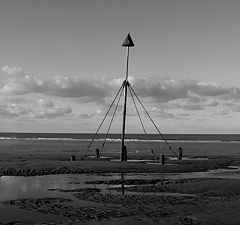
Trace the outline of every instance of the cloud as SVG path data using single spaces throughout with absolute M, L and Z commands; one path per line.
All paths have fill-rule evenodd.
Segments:
M 31 117 L 34 118 L 50 118 L 63 117 L 68 115 L 72 113 L 72 109 L 69 107 L 51 107 L 49 108 L 44 108 L 38 111 L 35 111 L 30 114 Z
M 187 104 L 181 107 L 182 109 L 191 110 L 203 110 L 206 108 L 202 105 L 198 104 Z
M 189 82 L 183 81 L 177 82 L 179 81 L 169 79 L 160 81 L 161 80 L 156 79 L 142 78 L 138 78 L 140 79 L 135 79 L 133 83 L 134 88 L 138 94 L 140 96 L 154 99 L 154 101 L 163 102 L 167 102 L 175 99 L 188 97 L 187 96 L 190 85 Z
M 20 117 L 24 116 L 29 113 L 30 110 L 27 108 L 11 103 L 12 104 L 6 104 L 8 105 L 1 104 L 0 107 L 0 116 L 4 118 L 13 118 Z
M 72 117 L 91 118 L 104 115 L 107 109 L 111 103 L 117 91 L 123 83 L 124 78 L 119 78 L 110 80 L 98 78 L 84 78 L 77 76 L 58 75 L 49 77 L 41 77 L 33 74 L 29 74 L 19 67 L 15 67 L 3 66 L 0 72 L 0 92 L 1 96 L 0 103 L 0 115 L 4 117 L 54 118 L 57 117 Z M 230 112 L 239 111 L 240 105 L 240 87 L 228 86 L 216 82 L 205 82 L 187 79 L 183 80 L 179 80 L 168 78 L 163 79 L 154 77 L 133 77 L 129 76 L 129 82 L 135 91 L 146 106 L 151 109 L 151 113 L 156 117 L 173 118 L 171 119 L 192 117 L 191 111 L 195 113 L 208 111 L 214 114 L 223 115 Z M 128 110 L 128 114 L 132 116 L 137 112 Z M 122 113 L 122 99 L 118 109 Z M 101 109 L 101 113 L 97 113 L 97 109 Z
M 225 116 L 229 114 L 229 110 L 227 109 L 221 109 L 217 110 L 214 114 L 215 115 Z
M 70 106 L 63 106 L 55 105 L 52 101 L 41 99 L 39 99 L 33 104 L 34 108 L 32 108 L 30 115 L 30 117 L 35 118 L 51 118 L 62 117 L 70 115 L 72 112 L 72 110 Z
M 155 117 L 156 119 L 156 117 L 160 118 L 173 119 L 189 119 L 192 114 L 187 113 L 171 112 L 166 112 L 165 109 L 155 107 L 151 107 L 149 111 L 150 115 Z
M 108 93 L 107 88 L 103 85 L 98 83 L 98 81 L 81 79 L 77 77 L 72 77 L 56 76 L 47 83 L 46 82 L 42 85 L 41 89 L 41 93 L 50 95 L 55 96 L 70 98 L 84 98 L 90 101 L 106 97 Z
M 0 77 L 0 93 L 8 95 L 22 95 L 30 93 L 38 93 L 46 95 L 67 98 L 80 98 L 84 102 L 99 101 L 103 101 L 104 98 L 111 97 L 121 85 L 124 79 L 114 79 L 108 82 L 104 79 L 97 79 L 95 78 L 89 79 L 76 76 L 63 76 L 59 75 L 48 78 L 41 78 L 35 75 L 27 74 L 22 68 L 5 66 L 1 68 L 1 72 L 8 77 Z M 240 89 L 237 87 L 227 87 L 218 83 L 209 83 L 192 80 L 158 79 L 160 78 L 147 77 L 141 78 L 129 77 L 129 80 L 132 86 L 139 96 L 148 99 L 153 102 L 163 103 L 181 99 L 187 99 L 190 104 L 200 104 L 210 98 L 226 100 L 236 99 L 240 99 Z
M 105 85 L 98 80 L 82 79 L 79 77 L 72 77 L 62 76 L 58 75 L 51 78 L 47 78 L 43 79 L 33 75 L 26 74 L 21 68 L 15 67 L 2 67 L 1 70 L 3 74 L 10 76 L 1 80 L 0 92 L 4 94 L 13 95 L 21 95 L 31 93 L 39 93 L 52 96 L 57 96 L 67 98 L 82 98 L 86 101 L 93 101 L 101 99 L 107 96 L 108 90 Z
M 152 107 L 152 109 L 151 107 L 149 111 L 151 115 L 151 116 L 155 116 L 156 118 L 156 116 L 162 118 L 173 118 L 175 117 L 173 113 L 168 113 L 164 111 L 164 110 L 160 108 Z
M 18 75 L 23 75 L 24 73 L 23 69 L 19 67 L 15 67 L 3 66 L 1 69 L 2 72 L 6 74 L 11 76 Z
M 184 80 L 166 79 L 152 78 L 146 77 L 144 78 L 133 78 L 131 84 L 134 89 L 141 98 L 150 105 L 153 105 L 169 111 L 170 110 L 175 117 L 179 111 L 179 110 L 183 113 L 187 113 L 190 111 L 202 111 L 209 112 L 213 113 L 217 115 L 225 115 L 234 111 L 238 111 L 240 107 L 238 107 L 240 104 L 240 91 L 239 87 L 231 86 L 226 86 L 222 84 L 218 83 L 210 82 L 202 82 L 195 80 Z
M 232 93 L 232 91 L 229 87 L 225 87 L 221 84 L 216 83 L 212 83 L 196 82 L 196 84 L 197 85 L 193 86 L 193 91 L 197 94 L 203 96 L 222 96 L 227 95 L 231 93 Z
M 215 107 L 220 105 L 220 103 L 218 101 L 212 100 L 206 105 L 210 107 Z
M 133 79 L 133 84 L 134 88 L 140 96 L 154 99 L 156 101 L 163 102 L 167 102 L 178 99 L 183 98 L 188 98 L 193 96 L 198 97 L 215 97 L 221 99 L 233 99 L 231 98 L 240 99 L 240 90 L 238 87 L 224 86 L 223 84 L 210 82 L 208 83 L 204 82 L 200 82 L 196 80 L 184 80 L 166 79 L 152 78 L 146 77 L 144 78 L 137 78 Z
M 1 97 L 0 100 L 0 117 L 5 118 L 51 118 L 64 117 L 68 116 L 72 113 L 72 109 L 70 106 L 58 105 L 54 104 L 52 101 L 41 99 L 33 98 L 37 96 L 35 96 L 32 98 L 12 97 L 6 96 L 8 97 Z

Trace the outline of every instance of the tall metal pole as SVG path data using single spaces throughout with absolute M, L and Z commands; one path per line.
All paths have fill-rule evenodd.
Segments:
M 134 44 L 131 38 L 130 33 L 128 33 L 128 34 L 122 45 L 122 46 L 127 47 L 127 51 L 126 68 L 126 77 L 123 83 L 123 86 L 125 89 L 124 107 L 123 112 L 123 119 L 122 134 L 121 147 L 120 160 L 122 161 L 126 161 L 126 148 L 124 144 L 125 138 L 125 132 L 126 118 L 127 100 L 127 91 L 129 84 L 128 80 L 128 76 L 129 58 L 129 48 L 134 46 Z
M 125 139 L 125 133 L 126 117 L 127 100 L 128 78 L 128 73 L 129 57 L 129 46 L 127 46 L 127 53 L 126 70 L 126 77 L 124 83 L 125 92 L 124 93 L 124 101 L 123 118 L 122 134 L 121 147 L 121 156 L 120 154 L 121 161 L 124 161 L 125 159 L 124 155 L 125 155 L 124 149 L 125 149 L 124 141 Z

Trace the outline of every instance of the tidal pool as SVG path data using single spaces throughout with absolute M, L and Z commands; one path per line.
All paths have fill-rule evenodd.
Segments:
M 92 181 L 98 181 L 121 180 L 121 174 L 117 173 L 112 173 L 108 174 L 100 174 L 96 175 L 92 174 L 65 174 L 55 175 L 35 176 L 31 177 L 13 176 L 4 176 L 0 177 L 0 202 L 10 200 L 22 198 L 30 198 L 61 197 L 70 198 L 75 200 L 70 193 L 61 192 L 55 191 L 50 191 L 50 189 L 59 189 L 70 190 L 82 188 L 97 188 L 105 193 L 109 192 L 109 188 L 116 187 L 116 185 L 98 184 L 92 184 L 87 182 Z M 212 170 L 204 172 L 173 173 L 130 173 L 124 174 L 124 180 L 137 179 L 142 179 L 146 180 L 155 179 L 173 179 L 196 178 L 225 178 L 240 179 L 240 168 L 238 167 L 228 169 L 224 169 Z
M 86 181 L 94 180 L 99 179 L 112 179 L 112 176 L 109 177 L 103 176 L 80 174 L 80 175 L 62 175 L 58 175 L 36 176 L 31 177 L 11 176 L 4 176 L 0 177 L 0 222 L 2 221 L 6 222 L 11 221 L 29 221 L 33 222 L 46 221 L 56 221 L 60 216 L 49 215 L 37 212 L 20 209 L 16 206 L 12 205 L 3 204 L 4 201 L 19 199 L 34 198 L 64 198 L 72 200 L 71 204 L 75 207 L 104 207 L 106 204 L 97 203 L 93 202 L 85 201 L 74 197 L 71 192 L 66 192 L 52 191 L 50 190 L 56 189 L 71 190 L 81 188 L 97 188 L 92 184 L 85 184 Z M 102 184 L 97 187 L 103 190 L 107 189 L 109 186 Z
M 98 188 L 102 193 L 119 194 L 122 193 L 110 189 L 114 187 L 121 187 L 121 184 L 111 185 L 102 183 L 98 184 L 93 182 L 96 181 L 122 180 L 122 174 L 116 173 L 110 174 L 89 174 L 70 174 L 52 175 L 28 177 L 14 176 L 4 176 L 0 177 L 0 221 L 22 221 L 22 220 L 35 222 L 36 221 L 49 221 L 59 219 L 58 216 L 51 215 L 20 209 L 13 205 L 6 205 L 1 202 L 18 199 L 35 198 L 64 198 L 73 200 L 71 204 L 77 207 L 86 207 L 90 206 L 99 207 L 103 207 L 107 204 L 81 200 L 77 198 L 70 192 L 61 192 L 57 189 L 68 190 L 72 190 L 82 188 Z M 240 179 L 240 170 L 239 166 L 234 168 L 213 170 L 204 172 L 176 173 L 177 174 L 150 173 L 132 173 L 124 174 L 124 180 L 136 179 L 142 179 L 146 180 L 151 179 L 173 179 L 196 178 L 223 178 Z M 125 194 L 147 194 L 145 193 L 125 192 Z M 177 193 L 164 193 L 169 195 L 176 195 Z M 155 194 L 163 195 L 163 193 L 147 193 L 157 195 Z

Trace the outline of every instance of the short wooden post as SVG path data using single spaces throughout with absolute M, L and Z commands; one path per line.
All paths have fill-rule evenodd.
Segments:
M 179 149 L 178 160 L 182 160 L 183 153 L 182 148 L 183 147 L 179 147 Z
M 123 161 L 127 161 L 127 147 L 125 146 L 123 146 Z
M 165 165 L 165 155 L 162 155 L 161 158 L 162 165 Z
M 100 151 L 97 147 L 97 149 L 95 149 L 96 153 L 96 158 L 100 158 Z
M 76 161 L 76 156 L 74 155 L 72 155 L 70 159 L 70 161 Z

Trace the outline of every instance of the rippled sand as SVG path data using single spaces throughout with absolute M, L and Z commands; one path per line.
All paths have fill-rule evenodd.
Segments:
M 69 161 L 50 158 L 46 161 L 47 155 L 22 159 L 11 158 L 2 157 L 0 163 L 0 189 L 3 194 L 3 180 L 9 179 L 8 186 L 4 186 L 6 191 L 15 186 L 14 191 L 19 183 L 14 183 L 10 176 L 20 176 L 22 194 L 3 199 L 0 205 L 0 224 L 46 224 L 143 224 L 240 224 L 240 183 L 238 167 L 224 170 L 230 166 L 240 166 L 240 159 L 233 157 L 217 157 L 205 159 L 167 160 L 167 165 L 152 165 L 142 162 L 114 162 L 101 160 Z M 32 192 L 27 189 L 28 182 L 24 179 L 30 179 L 29 185 L 33 188 L 39 187 L 43 192 Z M 68 181 L 68 185 L 62 185 L 65 181 L 63 180 L 64 174 L 76 174 Z M 49 179 L 49 185 L 41 186 L 45 174 Z M 81 180 L 81 174 L 89 179 Z M 123 196 L 121 186 L 125 184 Z M 72 179 L 79 174 L 79 179 Z M 210 170 L 217 171 L 219 172 L 205 172 Z M 121 175 L 124 171 L 124 181 Z M 23 217 L 16 217 L 17 213 Z M 118 178 L 114 177 L 118 172 Z

